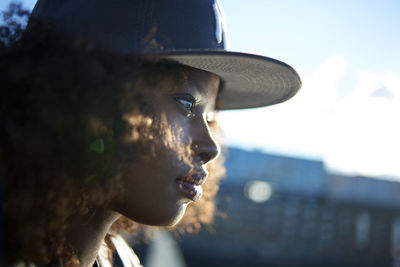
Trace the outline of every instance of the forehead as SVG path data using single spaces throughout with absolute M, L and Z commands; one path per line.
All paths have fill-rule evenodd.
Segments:
M 197 69 L 181 65 L 179 65 L 160 73 L 159 78 L 160 85 L 162 85 L 162 89 L 167 93 L 172 93 L 178 91 L 185 91 L 194 95 L 202 96 L 200 97 L 204 98 L 211 98 L 215 100 L 218 93 L 220 82 L 220 77 L 212 73 Z

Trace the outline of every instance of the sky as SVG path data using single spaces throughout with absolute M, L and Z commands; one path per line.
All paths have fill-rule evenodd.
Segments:
M 236 0 L 220 0 L 227 21 L 230 50 L 257 54 L 282 60 L 296 69 L 302 78 L 303 87 L 293 99 L 279 105 L 251 110 L 220 113 L 220 120 L 225 131 L 228 143 L 240 147 L 299 157 L 323 160 L 329 171 L 343 174 L 376 176 L 389 179 L 400 178 L 400 128 L 399 124 L 400 108 L 400 11 L 400 1 L 342 0 L 329 1 L 261 0 L 244 1 Z
M 219 119 L 226 134 L 226 144 L 250 150 L 256 150 L 290 156 L 322 160 L 329 172 L 351 175 L 375 176 L 379 178 L 400 180 L 400 68 L 400 1 L 394 0 L 377 1 L 373 0 L 310 0 L 306 1 L 294 0 L 220 0 L 226 20 L 230 50 L 267 56 L 283 61 L 294 67 L 302 78 L 303 86 L 297 95 L 287 102 L 269 107 L 237 111 L 220 112 Z M 24 5 L 29 8 L 33 7 L 35 0 L 24 0 Z M 0 11 L 7 7 L 8 0 L 0 0 Z

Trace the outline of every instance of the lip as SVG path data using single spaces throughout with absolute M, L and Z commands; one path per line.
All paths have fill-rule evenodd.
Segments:
M 195 202 L 199 200 L 200 200 L 201 197 L 203 192 L 201 185 L 204 184 L 207 178 L 208 173 L 207 172 L 203 166 L 197 166 L 187 175 L 185 177 L 176 179 L 176 182 L 180 190 L 186 197 Z
M 179 180 L 197 185 L 199 185 L 199 186 L 205 183 L 208 174 L 206 170 L 201 166 L 197 167 L 195 167 L 189 174 Z
M 195 202 L 199 200 L 200 200 L 203 192 L 202 186 L 191 183 L 180 180 L 176 180 L 178 187 L 183 194 L 189 199 Z

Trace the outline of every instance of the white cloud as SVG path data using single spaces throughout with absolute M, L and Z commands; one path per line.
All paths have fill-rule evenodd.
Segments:
M 343 91 L 338 87 L 344 76 L 348 74 L 348 60 L 342 55 L 335 55 L 322 62 L 310 75 L 303 75 L 303 88 L 293 99 L 283 104 L 260 109 L 229 112 L 221 114 L 222 125 L 226 131 L 229 144 L 234 144 L 248 148 L 255 148 L 287 154 L 310 157 L 318 157 L 324 160 L 329 168 L 340 172 L 369 175 L 388 175 L 400 177 L 400 128 L 398 123 L 400 114 L 400 75 L 392 72 L 373 73 L 364 71 L 358 74 L 356 83 L 345 85 L 350 89 L 345 96 L 338 93 Z
M 327 118 L 332 111 L 332 108 L 337 101 L 337 91 L 336 84 L 347 70 L 347 61 L 343 55 L 334 55 L 322 63 L 314 72 L 309 75 L 301 75 L 303 78 L 303 86 L 299 93 L 292 99 L 285 103 L 265 108 L 250 110 L 227 112 L 222 113 L 220 117 L 221 123 L 226 132 L 229 143 L 251 148 L 258 148 L 283 153 L 316 157 L 322 157 L 322 153 L 321 148 L 326 140 L 326 127 L 328 123 Z
M 337 103 L 337 111 L 330 128 L 333 135 L 332 142 L 325 148 L 325 158 L 328 165 L 346 172 L 353 172 L 368 175 L 385 175 L 400 176 L 400 129 L 399 125 L 400 107 L 400 75 L 390 72 L 378 73 L 364 72 L 359 75 L 354 91 Z M 382 94 L 375 94 L 380 91 L 385 93 L 382 98 Z

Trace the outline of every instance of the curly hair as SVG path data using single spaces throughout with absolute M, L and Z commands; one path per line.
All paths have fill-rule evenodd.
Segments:
M 133 55 L 127 56 L 117 55 L 91 49 L 83 44 L 66 45 L 52 37 L 45 41 L 29 37 L 19 38 L 22 29 L 9 22 L 9 26 L 1 27 L 0 61 L 0 82 L 2 89 L 0 100 L 0 118 L 2 130 L 0 134 L 0 164 L 2 172 L 5 262 L 29 262 L 39 265 L 53 264 L 60 262 L 65 266 L 80 266 L 74 248 L 69 245 L 66 239 L 69 218 L 76 214 L 87 215 L 109 202 L 124 190 L 120 179 L 121 165 L 112 163 L 120 156 L 115 141 L 120 135 L 129 133 L 134 145 L 132 153 L 156 159 L 152 147 L 162 145 L 180 154 L 183 160 L 190 160 L 192 152 L 187 144 L 181 144 L 179 130 L 152 115 L 152 108 L 148 96 L 156 91 L 143 91 L 135 83 L 141 79 L 148 83 L 156 83 L 165 75 L 174 75 L 180 80 L 181 66 L 176 63 L 153 59 L 143 59 Z M 221 158 L 207 165 L 210 174 L 204 188 L 204 195 L 200 201 L 189 206 L 181 223 L 172 229 L 179 233 L 198 231 L 202 224 L 210 224 L 216 212 L 214 200 L 220 178 L 225 174 Z M 115 234 L 122 230 L 135 234 L 146 231 L 147 226 L 140 225 L 122 215 L 113 225 L 109 234 Z M 100 137 L 108 148 L 102 154 L 89 149 L 92 142 Z M 13 6 L 15 14 L 25 16 L 18 6 Z M 218 125 L 214 123 L 210 126 L 214 132 L 218 132 Z M 159 135 L 163 138 L 151 138 Z

